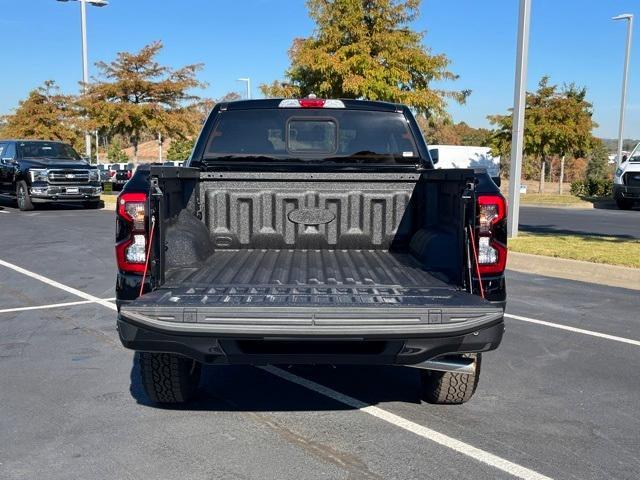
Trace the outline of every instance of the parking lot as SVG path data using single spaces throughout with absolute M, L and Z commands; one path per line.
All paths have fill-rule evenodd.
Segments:
M 115 327 L 113 236 L 113 212 L 48 208 L 26 213 L 2 203 L 0 232 L 0 479 L 133 478 L 253 479 L 502 478 L 545 479 L 636 479 L 640 470 L 640 359 L 639 297 L 635 291 L 510 272 L 507 329 L 501 348 L 484 356 L 482 381 L 473 400 L 464 406 L 433 406 L 419 401 L 418 374 L 410 368 L 323 367 L 206 367 L 197 400 L 186 409 L 161 409 L 150 404 L 138 382 L 136 356 L 120 346 Z

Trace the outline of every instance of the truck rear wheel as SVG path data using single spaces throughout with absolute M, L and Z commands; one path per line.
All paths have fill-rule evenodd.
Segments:
M 34 209 L 34 206 L 32 202 L 29 194 L 28 187 L 25 181 L 19 181 L 16 185 L 16 196 L 18 207 L 21 211 L 29 211 Z
M 142 383 L 147 394 L 153 402 L 165 404 L 178 404 L 188 402 L 194 395 L 199 383 L 201 371 L 201 364 L 197 362 L 174 354 L 141 352 L 139 357 Z
M 478 385 L 480 375 L 481 357 L 481 353 L 464 355 L 469 358 L 473 358 L 475 362 L 475 370 L 474 374 L 467 374 L 451 372 L 446 372 L 430 370 L 420 370 L 421 382 L 422 398 L 429 403 L 436 404 L 447 404 L 452 405 L 465 403 L 471 399 Z

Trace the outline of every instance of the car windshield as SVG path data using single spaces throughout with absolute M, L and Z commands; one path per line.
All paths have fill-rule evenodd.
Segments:
M 267 161 L 278 160 L 291 161 L 356 162 L 364 160 L 385 163 L 414 163 L 419 155 L 407 121 L 402 112 L 362 111 L 339 109 L 322 109 L 280 108 L 276 109 L 231 110 L 220 113 L 208 140 L 204 160 L 238 160 Z
M 61 160 L 80 160 L 80 157 L 71 146 L 63 143 L 51 142 L 20 142 L 17 147 L 21 153 L 22 158 L 43 158 Z

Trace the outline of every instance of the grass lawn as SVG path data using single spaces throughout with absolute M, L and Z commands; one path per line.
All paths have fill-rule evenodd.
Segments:
M 518 238 L 509 240 L 509 247 L 511 251 L 555 257 L 631 267 L 640 268 L 640 241 L 623 239 L 611 237 L 572 235 L 538 234 L 521 233 Z
M 568 194 L 561 195 L 557 194 L 524 194 L 520 196 L 520 202 L 523 204 L 565 204 L 591 206 L 591 202 L 576 196 Z

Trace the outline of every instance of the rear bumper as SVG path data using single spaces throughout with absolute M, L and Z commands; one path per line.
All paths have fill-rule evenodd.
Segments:
M 636 200 L 640 200 L 640 187 L 635 187 L 623 185 L 615 184 L 614 183 L 613 190 L 614 199 L 619 200 L 623 199 Z
M 180 325 L 171 321 L 170 329 L 131 314 L 120 314 L 118 320 L 118 331 L 123 345 L 127 348 L 139 351 L 175 353 L 204 363 L 215 364 L 246 364 L 251 365 L 284 364 L 385 364 L 409 365 L 418 364 L 441 355 L 489 351 L 499 347 L 504 329 L 503 313 L 499 310 L 492 314 L 484 314 L 476 319 L 458 324 L 394 325 L 376 323 L 369 320 L 369 325 L 351 325 L 338 328 L 334 326 L 314 326 L 303 328 L 284 326 L 276 328 L 272 326 L 246 325 L 241 329 L 207 325 L 203 327 L 196 324 Z

